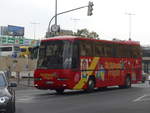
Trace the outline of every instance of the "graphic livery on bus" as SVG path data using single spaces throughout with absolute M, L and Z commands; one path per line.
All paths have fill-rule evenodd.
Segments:
M 72 89 L 79 90 L 83 89 L 88 91 L 92 91 L 96 88 L 100 88 L 110 86 L 115 86 L 117 85 L 122 88 L 130 88 L 132 83 L 136 83 L 141 80 L 142 76 L 142 66 L 140 46 L 139 42 L 129 41 L 112 41 L 100 40 L 85 38 L 72 37 L 68 37 L 62 36 L 64 37 L 58 37 L 42 40 L 39 49 L 39 53 L 38 57 L 37 68 L 34 73 L 34 84 L 36 88 L 41 89 L 47 89 L 56 90 L 57 93 L 62 93 L 66 89 Z

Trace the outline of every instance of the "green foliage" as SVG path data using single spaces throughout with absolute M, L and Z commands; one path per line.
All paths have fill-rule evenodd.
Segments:
M 74 33 L 74 36 L 79 36 L 84 37 L 91 38 L 95 39 L 99 37 L 99 35 L 95 32 L 94 31 L 90 32 L 85 28 L 85 29 L 76 30 L 78 31 Z

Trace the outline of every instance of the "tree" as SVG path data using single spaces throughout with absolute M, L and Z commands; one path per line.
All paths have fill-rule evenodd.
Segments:
M 88 37 L 91 38 L 98 38 L 99 36 L 96 32 L 92 31 L 93 32 L 90 32 Z
M 86 29 L 76 30 L 78 31 L 74 33 L 74 36 L 78 36 L 91 38 L 95 39 L 98 38 L 99 35 L 95 32 L 94 31 L 90 32 L 85 28 Z

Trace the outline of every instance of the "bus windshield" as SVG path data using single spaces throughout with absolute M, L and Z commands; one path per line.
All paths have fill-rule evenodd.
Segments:
M 53 40 L 51 41 L 45 41 L 41 42 L 41 44 L 39 48 L 39 55 L 38 59 L 37 68 L 42 69 L 42 68 L 47 69 L 69 69 L 75 67 L 77 63 L 76 62 L 77 57 L 73 55 L 73 51 L 74 49 L 72 48 L 77 48 L 72 44 L 74 43 L 70 41 L 58 40 Z M 74 62 L 73 60 L 74 58 Z

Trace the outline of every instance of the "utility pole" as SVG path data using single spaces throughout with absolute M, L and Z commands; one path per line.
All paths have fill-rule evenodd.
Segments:
M 81 19 L 74 18 L 72 18 L 70 19 L 74 21 L 74 30 L 76 31 L 75 25 L 76 27 L 76 22 L 80 20 Z
M 55 25 L 57 25 L 57 0 L 55 0 Z
M 36 25 L 41 24 L 39 23 L 34 22 L 30 23 L 34 26 L 34 41 L 36 37 Z
M 132 16 L 136 14 L 128 13 L 124 13 L 129 16 L 129 40 L 131 40 L 132 27 Z

